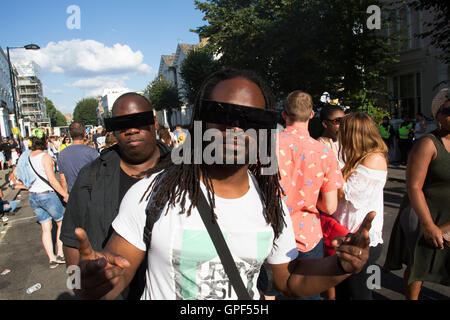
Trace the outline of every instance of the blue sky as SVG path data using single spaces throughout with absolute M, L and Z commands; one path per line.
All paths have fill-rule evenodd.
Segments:
M 53 101 L 57 109 L 65 113 L 72 113 L 77 102 L 83 98 L 100 95 L 104 88 L 115 87 L 124 87 L 133 90 L 143 90 L 155 77 L 158 71 L 161 55 L 169 55 L 175 52 L 178 43 L 198 44 L 198 35 L 189 31 L 205 24 L 202 12 L 196 9 L 193 0 L 130 0 L 126 1 L 110 0 L 71 1 L 59 0 L 16 0 L 14 1 L 1 1 L 2 19 L 0 19 L 0 45 L 6 53 L 6 47 L 18 47 L 31 43 L 39 44 L 41 50 L 34 52 L 21 49 L 10 50 L 14 61 L 31 59 L 37 62 L 41 67 L 44 95 Z M 80 7 L 80 29 L 68 29 L 67 20 L 74 22 L 67 10 L 72 4 Z

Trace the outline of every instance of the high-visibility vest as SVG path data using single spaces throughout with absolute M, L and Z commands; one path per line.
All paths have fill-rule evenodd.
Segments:
M 409 129 L 410 131 L 409 125 L 407 126 L 402 125 L 398 130 L 399 132 L 399 139 L 405 140 L 409 139 Z
M 379 128 L 381 136 L 384 139 L 389 139 L 390 137 L 390 130 L 391 126 L 389 124 L 387 128 L 387 130 L 382 124 Z

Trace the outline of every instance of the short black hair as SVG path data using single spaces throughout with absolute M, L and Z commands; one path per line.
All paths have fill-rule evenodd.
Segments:
M 343 110 L 340 106 L 327 104 L 328 105 L 323 106 L 320 112 L 320 113 L 319 117 L 321 122 L 328 119 L 334 112 L 341 111 L 343 112 Z
M 144 100 L 148 106 L 149 109 L 152 109 L 150 101 L 143 95 L 140 94 L 135 92 L 127 92 L 118 97 L 115 101 L 113 105 L 111 111 L 113 115 L 121 99 L 128 97 L 138 97 Z

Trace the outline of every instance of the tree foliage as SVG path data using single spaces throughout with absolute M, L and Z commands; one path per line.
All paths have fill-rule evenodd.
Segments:
M 85 98 L 79 101 L 78 101 L 74 110 L 73 117 L 73 121 L 85 123 L 83 124 L 87 125 L 97 125 L 98 122 L 97 117 L 97 109 L 98 103 L 97 99 L 93 98 Z
M 206 46 L 202 48 L 191 50 L 185 59 L 183 60 L 180 73 L 183 80 L 183 96 L 189 104 L 193 105 L 198 92 L 205 78 L 219 69 L 220 65 L 214 58 L 212 50 Z
M 293 90 L 301 89 L 308 92 L 318 99 L 323 91 L 328 91 L 333 96 L 350 105 L 356 105 L 360 102 L 357 97 L 362 89 L 373 88 L 372 94 L 378 94 L 384 90 L 375 90 L 375 84 L 383 83 L 388 64 L 392 62 L 395 56 L 386 38 L 379 31 L 367 29 L 366 25 L 368 17 L 367 8 L 373 4 L 383 7 L 379 1 L 359 0 L 244 0 L 240 1 L 226 0 L 209 0 L 204 2 L 196 0 L 196 7 L 204 13 L 204 19 L 209 23 L 194 30 L 203 37 L 207 37 L 215 53 L 223 54 L 220 60 L 223 65 L 251 69 L 264 76 L 280 100 Z
M 172 110 L 180 108 L 182 104 L 179 97 L 178 90 L 173 84 L 173 83 L 162 78 L 157 78 L 146 87 L 145 91 L 146 95 L 147 95 L 154 110 L 160 111 L 165 109 L 168 113 L 169 117 L 169 126 Z
M 50 119 L 50 122 L 52 127 L 59 126 L 66 126 L 67 122 L 65 116 L 58 110 L 56 108 L 51 100 L 45 97 L 45 103 L 47 114 L 47 115 Z

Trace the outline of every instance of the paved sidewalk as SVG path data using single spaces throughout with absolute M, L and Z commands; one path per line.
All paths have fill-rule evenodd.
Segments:
M 65 266 L 61 265 L 54 269 L 50 269 L 48 263 L 48 259 L 43 247 L 41 239 L 41 228 L 29 204 L 28 195 L 28 191 L 24 190 L 12 190 L 4 179 L 7 171 L 3 170 L 0 173 L 0 185 L 4 194 L 5 200 L 21 200 L 14 216 L 8 216 L 8 220 L 5 226 L 1 227 L 0 240 L 0 273 L 7 269 L 11 271 L 8 274 L 0 275 L 0 300 L 42 300 L 73 299 L 73 295 L 66 285 L 67 276 Z M 41 283 L 41 289 L 35 292 L 30 295 L 26 293 L 26 289 L 37 283 Z M 56 224 L 53 227 L 53 236 L 56 240 Z

